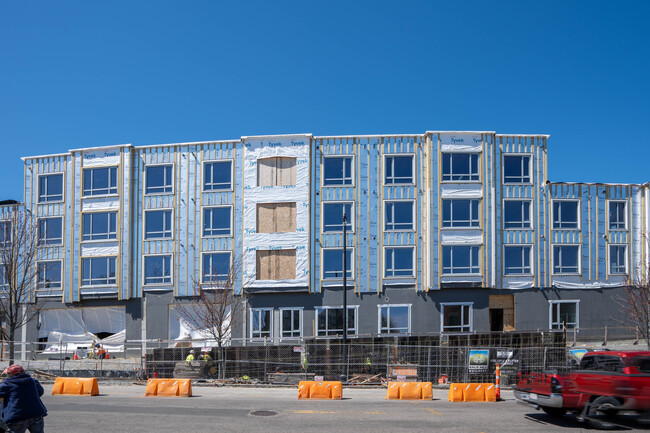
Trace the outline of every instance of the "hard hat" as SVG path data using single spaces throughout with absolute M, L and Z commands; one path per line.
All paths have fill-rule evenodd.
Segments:
M 190 350 L 189 354 L 190 353 L 193 354 L 196 352 L 194 350 Z

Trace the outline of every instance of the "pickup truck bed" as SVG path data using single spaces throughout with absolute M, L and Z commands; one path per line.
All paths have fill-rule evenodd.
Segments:
M 550 372 L 538 373 L 520 373 L 515 394 L 517 399 L 551 415 L 560 416 L 568 411 L 576 413 L 583 419 L 596 415 L 612 416 L 619 411 L 632 411 L 639 413 L 650 411 L 650 352 L 634 351 L 603 351 L 584 354 L 578 369 L 565 373 Z

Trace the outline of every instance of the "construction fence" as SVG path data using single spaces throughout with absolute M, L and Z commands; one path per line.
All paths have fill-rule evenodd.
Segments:
M 572 332 L 512 332 L 500 333 L 353 338 L 345 346 L 338 337 L 328 339 L 303 338 L 280 343 L 270 340 L 233 341 L 231 346 L 219 348 L 200 341 L 126 341 L 123 352 L 110 354 L 109 360 L 91 353 L 76 360 L 75 352 L 64 350 L 57 354 L 38 352 L 40 342 L 21 351 L 29 355 L 21 361 L 26 368 L 46 376 L 68 376 L 139 380 L 155 377 L 165 378 L 178 377 L 248 383 L 295 383 L 299 380 L 342 380 L 351 384 L 380 384 L 390 380 L 414 380 L 438 383 L 459 382 L 493 382 L 497 363 L 501 369 L 501 383 L 506 386 L 515 383 L 517 371 L 567 370 L 575 366 L 581 352 L 602 348 L 602 345 L 580 350 L 574 343 Z M 208 356 L 204 359 L 199 359 L 204 351 Z

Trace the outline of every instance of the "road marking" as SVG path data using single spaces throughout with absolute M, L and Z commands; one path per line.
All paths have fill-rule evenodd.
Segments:
M 434 409 L 428 408 L 426 408 L 426 410 L 433 414 L 440 416 L 443 416 L 441 415 L 443 414 L 438 411 Z
M 360 412 L 340 411 L 331 411 L 309 410 L 286 410 L 286 412 L 297 414 L 350 414 L 373 415 L 383 415 L 387 413 L 380 411 L 364 411 Z

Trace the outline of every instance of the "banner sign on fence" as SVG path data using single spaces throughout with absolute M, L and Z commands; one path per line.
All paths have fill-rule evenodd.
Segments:
M 297 352 L 301 353 L 305 351 L 304 347 L 300 346 L 297 346 L 293 347 L 293 352 Z
M 519 349 L 507 348 L 495 348 L 497 349 L 491 349 L 490 365 L 494 366 L 498 363 L 500 366 L 502 372 L 511 371 L 517 371 L 519 368 L 520 356 Z
M 487 373 L 488 369 L 489 361 L 489 349 L 469 349 L 469 356 L 468 369 L 470 373 Z

